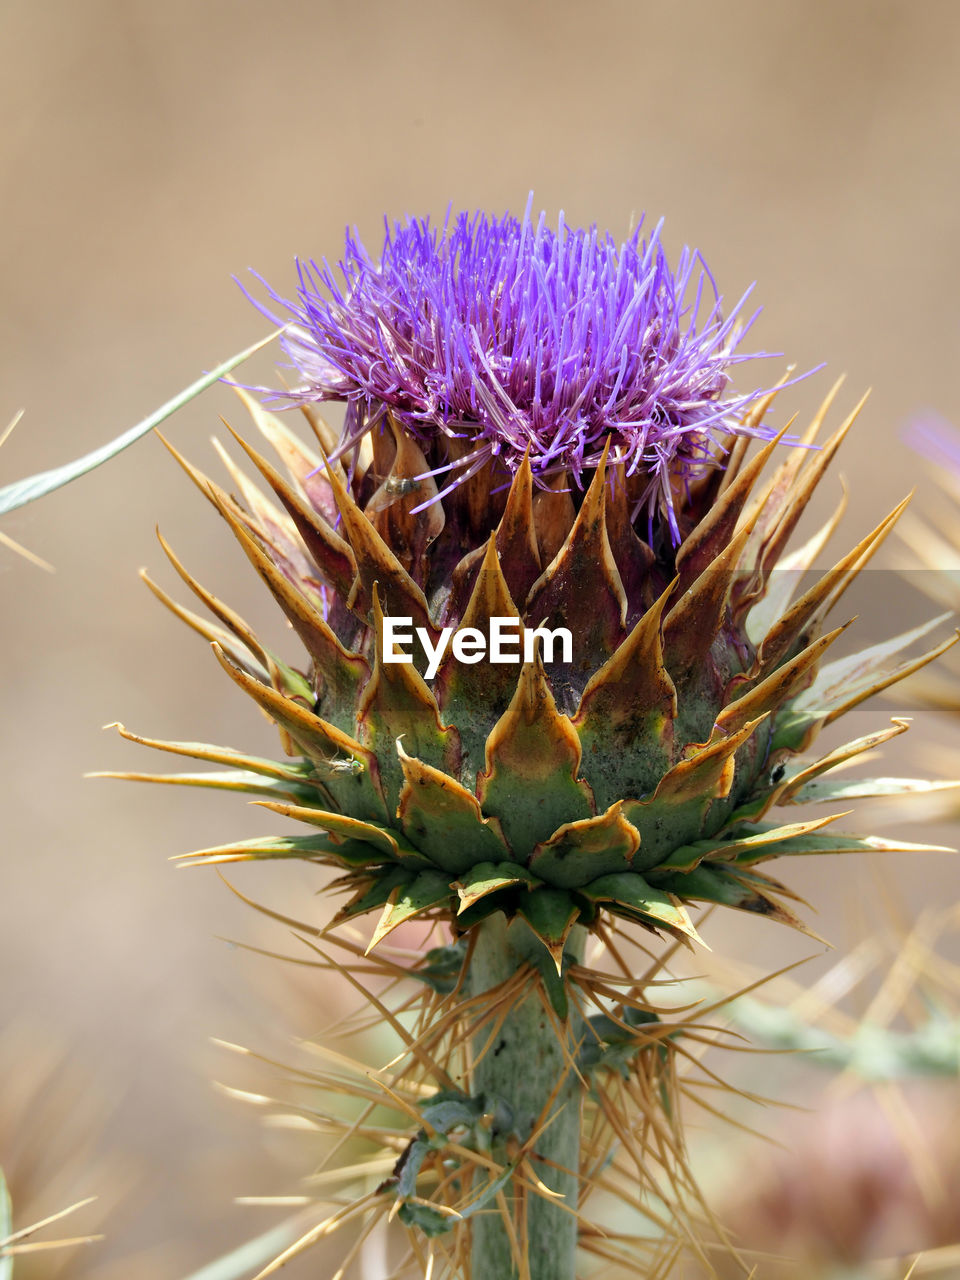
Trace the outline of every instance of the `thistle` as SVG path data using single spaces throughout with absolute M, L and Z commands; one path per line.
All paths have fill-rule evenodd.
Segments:
M 590 933 L 616 958 L 625 935 L 696 944 L 690 904 L 718 904 L 801 928 L 790 890 L 764 869 L 775 857 L 916 847 L 834 832 L 834 817 L 769 821 L 772 808 L 870 795 L 870 783 L 834 784 L 829 771 L 904 731 L 900 720 L 814 759 L 802 759 L 822 727 L 953 644 L 890 665 L 929 625 L 849 658 L 826 660 L 844 625 L 826 629 L 826 617 L 895 525 L 902 503 L 797 600 L 790 588 L 815 561 L 843 511 L 795 551 L 786 550 L 806 505 L 864 402 L 822 444 L 816 439 L 839 388 L 835 386 L 802 437 L 766 420 L 783 385 L 733 392 L 732 370 L 754 358 L 741 352 L 740 302 L 728 316 L 701 256 L 686 251 L 672 270 L 656 233 L 618 244 L 595 233 L 531 223 L 462 215 L 438 230 L 417 221 L 389 228 L 379 260 L 349 235 L 340 280 L 328 266 L 302 265 L 296 300 L 273 296 L 296 383 L 273 399 L 301 409 L 316 439 L 312 448 L 244 389 L 237 392 L 287 473 L 236 436 L 273 501 L 227 458 L 234 496 L 175 454 L 226 522 L 307 651 L 294 665 L 268 650 L 241 618 L 195 582 L 164 541 L 174 568 L 218 620 L 212 624 L 152 590 L 211 644 L 222 669 L 276 723 L 287 759 L 280 763 L 209 745 L 150 743 L 227 770 L 174 780 L 245 791 L 308 832 L 240 842 L 190 855 L 191 863 L 297 858 L 336 869 L 345 900 L 331 926 L 371 917 L 370 952 L 407 922 L 426 918 L 445 930 L 445 943 L 408 968 L 426 989 L 429 1016 L 406 1049 L 417 1071 L 429 1049 L 431 1067 L 402 1100 L 415 1131 L 373 1200 L 397 1211 L 419 1240 L 453 1235 L 445 1273 L 480 1280 L 569 1280 L 590 1233 L 577 1209 L 616 1144 L 631 1140 L 661 1164 L 683 1144 L 663 1136 L 676 1116 L 670 1058 L 678 1037 L 657 1012 L 641 972 L 608 979 L 583 962 Z M 331 431 L 315 407 L 328 399 L 347 404 L 342 432 Z M 602 1135 L 586 1144 L 586 1114 L 602 1116 Z M 644 1118 L 618 1113 L 631 1096 Z M 436 1063 L 442 1042 L 458 1065 Z

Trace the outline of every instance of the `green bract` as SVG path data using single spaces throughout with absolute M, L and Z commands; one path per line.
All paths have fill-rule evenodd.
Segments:
M 566 484 L 538 490 L 526 459 L 511 478 L 490 460 L 441 499 L 415 439 L 387 413 L 346 466 L 325 462 L 338 442 L 311 410 L 318 454 L 241 391 L 254 420 L 286 468 L 286 478 L 247 444 L 243 448 L 281 505 L 267 499 L 232 463 L 236 499 L 183 463 L 229 526 L 299 637 L 309 660 L 269 653 L 246 624 L 172 563 L 218 619 L 214 625 L 164 600 L 213 644 L 224 671 L 276 722 L 288 759 L 282 764 L 198 744 L 152 743 L 228 770 L 169 779 L 260 794 L 265 807 L 305 825 L 309 833 L 246 841 L 189 855 L 196 863 L 291 857 L 340 868 L 349 897 L 339 916 L 377 915 L 371 946 L 413 917 L 441 916 L 460 934 L 494 913 L 523 917 L 559 964 L 573 924 L 591 925 L 606 912 L 679 938 L 696 938 L 688 904 L 714 902 L 798 926 L 786 889 L 760 867 L 778 856 L 914 847 L 835 833 L 831 817 L 769 821 L 772 806 L 849 798 L 851 784 L 833 786 L 828 771 L 904 730 L 902 721 L 806 764 L 800 761 L 823 725 L 940 653 L 953 638 L 917 659 L 891 665 L 928 627 L 831 664 L 825 657 L 843 627 L 825 628 L 830 609 L 892 528 L 900 506 L 796 601 L 790 589 L 818 555 L 839 516 L 786 559 L 792 573 L 775 573 L 800 516 L 860 406 L 821 448 L 811 447 L 829 400 L 806 438 L 763 478 L 779 440 L 768 441 L 747 461 L 747 439 L 731 437 L 712 471 L 673 495 L 684 541 L 642 541 L 630 518 L 636 479 L 603 456 L 582 495 Z M 522 627 L 567 627 L 573 639 L 571 663 L 459 663 L 449 646 L 432 682 L 419 648 L 408 662 L 383 661 L 383 618 L 407 617 L 435 640 L 442 627 L 489 629 L 490 618 L 519 617 Z M 773 398 L 772 393 L 751 410 L 745 426 L 755 430 Z M 882 793 L 917 784 L 883 778 Z

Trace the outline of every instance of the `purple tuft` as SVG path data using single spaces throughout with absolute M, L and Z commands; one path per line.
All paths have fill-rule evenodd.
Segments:
M 303 381 L 284 397 L 291 403 L 333 400 L 349 403 L 342 452 L 389 410 L 419 441 L 437 445 L 445 438 L 469 439 L 473 448 L 455 463 L 436 463 L 448 490 L 495 456 L 512 472 L 528 450 L 537 483 L 566 471 L 579 489 L 611 437 L 611 460 L 624 463 L 628 474 L 647 478 L 637 510 L 664 514 L 676 541 L 673 490 L 717 464 L 726 432 L 770 438 L 773 428 L 742 426 L 743 410 L 765 391 L 728 392 L 731 366 L 757 357 L 736 351 L 754 316 L 741 326 L 737 320 L 750 290 L 724 318 L 716 284 L 698 251 L 683 250 L 675 271 L 668 264 L 657 227 L 647 241 L 636 231 L 621 245 L 595 229 L 571 230 L 561 216 L 556 231 L 531 221 L 529 204 L 523 219 L 462 213 L 433 229 L 426 218 L 388 225 L 379 261 L 372 260 L 355 232 L 347 234 L 340 284 L 329 264 L 300 263 L 296 302 L 268 292 L 291 317 L 270 317 L 288 326 L 281 342 Z

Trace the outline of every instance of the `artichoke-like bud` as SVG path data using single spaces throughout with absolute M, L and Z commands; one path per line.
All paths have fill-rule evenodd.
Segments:
M 573 925 L 592 925 L 604 911 L 680 939 L 695 938 L 689 903 L 717 903 L 798 926 L 787 889 L 760 868 L 777 857 L 907 846 L 835 833 L 832 817 L 768 821 L 771 808 L 869 793 L 869 785 L 834 787 L 828 771 L 902 731 L 901 722 L 800 764 L 818 731 L 877 690 L 925 664 L 954 640 L 891 668 L 891 660 L 929 628 L 831 663 L 828 651 L 845 627 L 825 623 L 830 611 L 894 526 L 902 503 L 795 601 L 789 591 L 834 531 L 840 511 L 803 547 L 784 555 L 805 507 L 862 405 L 822 443 L 817 439 L 836 387 L 799 440 L 765 423 L 777 392 L 725 395 L 740 336 L 714 303 L 704 322 L 683 301 L 696 256 L 671 273 L 656 235 L 618 246 L 590 234 L 511 220 L 461 219 L 440 234 L 417 222 L 391 232 L 378 265 L 351 239 L 341 289 L 329 270 L 304 270 L 285 346 L 303 378 L 288 399 L 301 405 L 317 438 L 312 449 L 245 391 L 238 392 L 286 472 L 239 440 L 273 500 L 230 463 L 235 497 L 180 460 L 228 524 L 309 655 L 292 667 L 266 650 L 248 626 L 173 563 L 220 622 L 218 628 L 179 612 L 212 641 L 223 669 L 277 724 L 290 761 L 280 765 L 212 748 L 171 748 L 241 770 L 232 785 L 265 796 L 264 806 L 312 831 L 200 852 L 195 861 L 297 857 L 340 868 L 349 897 L 340 918 L 378 913 L 371 946 L 413 917 L 444 917 L 458 934 L 495 913 L 522 917 L 559 964 Z M 346 400 L 346 424 L 339 438 L 315 413 L 317 399 Z
M 903 721 L 804 761 L 819 728 L 936 656 L 953 638 L 917 658 L 899 658 L 933 623 L 849 657 L 829 657 L 843 626 L 827 626 L 828 614 L 892 529 L 899 506 L 796 599 L 794 589 L 836 528 L 841 511 L 799 549 L 787 550 L 804 510 L 861 406 L 822 441 L 818 437 L 836 388 L 800 438 L 766 422 L 781 387 L 736 394 L 729 387 L 742 336 L 695 253 L 671 271 L 657 235 L 619 245 L 590 232 L 463 215 L 437 232 L 417 221 L 390 230 L 377 263 L 350 237 L 341 273 L 306 265 L 282 340 L 300 379 L 283 397 L 302 408 L 316 440 L 310 446 L 246 390 L 237 389 L 274 459 L 236 437 L 261 485 L 228 458 L 233 494 L 179 459 L 228 525 L 296 633 L 307 658 L 274 655 L 232 610 L 195 582 L 165 543 L 174 567 L 217 620 L 211 623 L 152 590 L 210 642 L 224 671 L 277 725 L 287 758 L 279 762 L 194 743 L 150 744 L 218 766 L 215 772 L 159 778 L 246 792 L 304 830 L 190 854 L 193 863 L 296 858 L 335 868 L 346 899 L 334 923 L 373 914 L 371 949 L 403 923 L 424 917 L 449 924 L 453 938 L 411 969 L 428 993 L 423 1037 L 407 1041 L 409 1097 L 389 1094 L 419 1126 L 370 1203 L 432 1237 L 457 1229 L 446 1274 L 481 1280 L 573 1280 L 577 1243 L 610 1260 L 598 1233 L 581 1230 L 576 1208 L 584 1181 L 606 1187 L 615 1144 L 635 1145 L 628 1182 L 663 1191 L 645 1165 L 682 1160 L 682 1142 L 665 1131 L 676 1119 L 675 1036 L 628 967 L 612 978 L 583 963 L 586 929 L 617 955 L 605 917 L 686 943 L 696 938 L 690 904 L 718 904 L 803 927 L 765 864 L 780 856 L 916 847 L 835 833 L 832 817 L 769 820 L 772 808 L 912 788 L 909 780 L 833 783 L 830 771 L 903 731 Z M 347 402 L 342 432 L 331 431 L 315 408 L 324 399 Z M 636 1125 L 622 1114 L 625 1087 L 642 1115 Z M 293 1249 L 341 1221 L 337 1214 Z

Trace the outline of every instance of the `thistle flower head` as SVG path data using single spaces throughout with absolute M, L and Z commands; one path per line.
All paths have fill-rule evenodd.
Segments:
M 608 1135 L 652 1134 L 651 1149 L 677 1153 L 681 1145 L 660 1126 L 660 1109 L 676 1115 L 668 1032 L 642 994 L 650 979 L 630 968 L 611 929 L 696 941 L 691 903 L 714 904 L 803 928 L 789 901 L 796 895 L 763 867 L 773 858 L 923 847 L 837 833 L 831 815 L 798 821 L 767 818 L 775 807 L 917 790 L 914 779 L 834 780 L 830 772 L 902 733 L 904 720 L 804 760 L 822 727 L 943 652 L 954 639 L 893 665 L 935 622 L 846 658 L 825 659 L 845 626 L 826 629 L 828 614 L 895 525 L 902 503 L 795 600 L 792 593 L 835 529 L 840 513 L 789 555 L 790 574 L 775 575 L 809 500 L 861 407 L 813 449 L 836 386 L 795 448 L 763 479 L 783 436 L 764 424 L 777 390 L 735 395 L 727 388 L 741 335 L 698 254 L 686 252 L 671 271 L 656 233 L 617 245 L 608 237 L 523 219 L 457 216 L 435 231 L 424 221 L 390 227 L 378 262 L 351 236 L 338 280 L 328 265 L 302 265 L 296 302 L 286 302 L 285 347 L 303 379 L 290 393 L 318 440 L 317 452 L 239 387 L 240 398 L 287 473 L 236 437 L 276 502 L 223 452 L 236 491 L 231 495 L 181 457 L 184 468 L 223 518 L 305 648 L 298 667 L 266 647 L 244 620 L 194 580 L 165 542 L 173 568 L 213 613 L 214 624 L 150 589 L 212 645 L 223 670 L 277 725 L 286 759 L 272 760 L 214 745 L 123 736 L 218 767 L 215 772 L 135 777 L 244 791 L 300 833 L 255 837 L 186 855 L 193 865 L 298 859 L 339 872 L 327 888 L 346 897 L 324 934 L 374 913 L 368 947 L 350 937 L 348 951 L 368 957 L 410 921 L 436 921 L 450 940 L 411 965 L 430 1002 L 407 1030 L 378 999 L 376 1012 L 401 1030 L 415 1071 L 445 1043 L 455 1056 L 403 1098 L 399 1074 L 384 1089 L 416 1126 L 410 1143 L 379 1158 L 380 1187 L 351 1210 L 396 1214 L 430 1240 L 453 1236 L 447 1253 L 415 1253 L 424 1271 L 489 1280 L 556 1280 L 575 1274 L 579 1182 L 608 1167 Z M 600 1099 L 598 1156 L 579 1147 L 587 1077 L 609 1071 L 617 1098 Z M 587 930 L 616 958 L 620 976 L 589 978 Z M 314 410 L 320 399 L 348 404 L 340 438 Z M 614 1118 L 624 1096 L 641 1099 L 642 1125 Z M 348 1219 L 339 1211 L 292 1248 L 296 1250 Z M 749 435 L 767 442 L 749 455 Z
M 356 233 L 348 233 L 339 277 L 327 263 L 300 263 L 296 302 L 271 294 L 293 320 L 282 341 L 303 382 L 290 395 L 294 402 L 340 400 L 350 405 L 344 447 L 380 420 L 386 409 L 420 442 L 433 469 L 452 488 L 491 459 L 500 459 L 509 479 L 528 452 L 536 485 L 562 474 L 582 490 L 609 440 L 611 460 L 637 478 L 635 515 L 644 507 L 652 524 L 659 512 L 679 541 L 672 489 L 718 464 L 728 433 L 771 436 L 770 428 L 745 428 L 742 411 L 763 392 L 734 393 L 728 389 L 731 366 L 756 357 L 737 352 L 745 327 L 738 322 L 747 294 L 724 317 L 717 285 L 698 251 L 684 250 L 675 270 L 670 267 L 656 228 L 647 240 L 639 228 L 622 244 L 596 230 L 572 230 L 561 217 L 556 230 L 547 227 L 544 214 L 533 224 L 529 204 L 523 219 L 461 213 L 435 228 L 425 219 L 387 225 L 380 260 L 372 259 Z M 443 447 L 456 440 L 469 442 L 466 452 Z
M 764 424 L 779 389 L 732 397 L 726 389 L 739 335 L 698 255 L 686 253 L 672 273 L 656 235 L 617 246 L 607 237 L 523 220 L 459 215 L 437 231 L 415 220 L 389 230 L 379 263 L 351 237 L 339 288 L 329 267 L 303 267 L 286 348 L 306 380 L 292 391 L 321 447 L 316 453 L 239 387 L 238 391 L 290 478 L 236 437 L 281 505 L 276 507 L 225 454 L 236 498 L 180 460 L 228 524 L 306 648 L 310 665 L 295 669 L 170 559 L 223 626 L 189 616 L 231 677 L 277 724 L 293 766 L 259 762 L 209 746 L 199 755 L 269 779 L 247 782 L 271 809 L 325 833 L 199 851 L 198 862 L 295 856 L 341 868 L 340 888 L 353 893 L 340 919 L 380 912 L 371 947 L 413 917 L 446 919 L 458 936 L 496 917 L 525 920 L 559 971 L 571 929 L 599 927 L 610 914 L 684 940 L 697 937 L 685 904 L 708 901 L 800 925 L 780 899 L 791 892 L 757 868 L 775 856 L 881 847 L 876 841 L 821 832 L 827 821 L 766 823 L 774 805 L 797 803 L 837 756 L 797 765 L 823 725 L 951 646 L 953 638 L 891 672 L 888 664 L 936 624 L 920 627 L 851 660 L 823 661 L 844 627 L 824 628 L 849 579 L 883 543 L 903 503 L 798 599 L 772 576 L 810 499 L 860 406 L 818 450 L 813 445 L 838 383 L 799 444 L 761 481 L 783 435 Z M 340 439 L 310 402 L 338 397 L 349 404 Z M 810 568 L 837 519 L 789 557 L 793 570 Z M 844 761 L 902 731 L 901 724 L 847 745 Z M 645 542 L 635 524 L 644 501 L 655 529 Z M 848 795 L 816 782 L 814 796 Z M 699 320 L 707 283 L 714 299 Z M 750 457 L 750 434 L 766 442 Z

